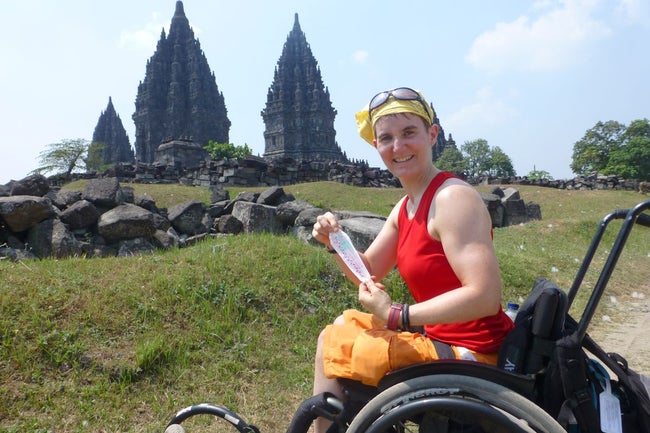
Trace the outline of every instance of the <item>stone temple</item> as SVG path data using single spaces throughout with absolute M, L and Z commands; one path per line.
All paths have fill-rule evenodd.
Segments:
M 266 105 L 261 113 L 265 126 L 264 136 L 265 144 L 264 158 L 268 160 L 281 159 L 292 159 L 296 161 L 342 161 L 346 159 L 335 139 L 334 119 L 337 113 L 332 106 L 328 89 L 324 87 L 319 67 L 299 23 L 298 14 L 295 14 L 294 25 L 286 40 L 275 70 L 273 82 L 268 91 Z
M 159 146 L 163 143 L 171 143 L 179 139 L 185 144 L 189 140 L 194 143 L 194 151 L 207 153 L 202 149 L 210 140 L 221 143 L 228 143 L 231 123 L 228 118 L 223 94 L 219 91 L 214 75 L 211 71 L 205 56 L 184 12 L 183 3 L 178 0 L 167 37 L 163 30 L 155 52 L 147 62 L 145 79 L 139 84 L 135 104 L 136 108 L 133 117 L 136 129 L 135 145 L 137 162 L 153 163 Z
M 130 163 L 134 162 L 134 153 L 127 134 L 122 122 L 113 105 L 110 97 L 105 111 L 102 112 L 94 131 L 90 150 L 95 149 L 95 161 L 98 165 L 118 163 Z M 91 167 L 95 169 L 100 167 Z
M 168 35 L 163 30 L 155 52 L 147 62 L 144 80 L 139 83 L 132 118 L 135 124 L 135 159 L 122 124 L 110 100 L 97 125 L 92 141 L 103 144 L 103 163 L 130 162 L 188 168 L 197 167 L 210 157 L 203 148 L 210 140 L 220 143 L 229 143 L 230 123 L 224 98 L 217 85 L 215 77 L 185 14 L 182 1 L 177 0 Z M 264 161 L 292 161 L 297 162 L 328 161 L 349 162 L 336 141 L 334 122 L 337 112 L 333 107 L 328 89 L 324 84 L 319 67 L 295 13 L 293 27 L 289 33 L 275 67 L 274 77 L 266 96 L 266 102 L 261 114 L 265 127 L 263 134 L 265 149 L 263 156 Z M 442 127 L 433 153 L 435 160 L 449 144 L 454 145 L 450 135 L 448 143 Z

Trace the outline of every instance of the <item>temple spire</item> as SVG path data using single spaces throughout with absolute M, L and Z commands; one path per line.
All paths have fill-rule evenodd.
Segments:
M 302 31 L 300 27 L 298 13 L 295 13 L 294 19 L 294 23 L 292 31 L 296 32 L 300 32 Z
M 176 6 L 175 10 L 174 17 L 181 16 L 185 17 L 185 15 L 182 0 L 181 2 L 180 0 L 176 2 Z
M 345 161 L 345 157 L 335 140 L 334 120 L 337 112 L 332 106 L 328 92 L 323 83 L 320 69 L 299 23 L 298 13 L 295 13 L 293 27 L 282 49 L 282 53 L 275 69 L 273 81 L 268 91 L 266 107 L 261 114 L 265 124 L 265 159 L 284 159 L 288 158 L 299 161 Z
M 167 37 L 163 31 L 155 52 L 147 63 L 145 79 L 139 84 L 133 117 L 136 128 L 135 147 L 138 162 L 153 163 L 156 157 L 156 151 L 162 143 L 180 139 L 189 139 L 202 148 L 211 140 L 220 143 L 228 143 L 230 125 L 223 95 L 219 90 L 214 75 L 185 15 L 182 1 L 177 1 L 175 11 Z
M 89 150 L 89 156 L 87 164 L 90 169 L 99 169 L 105 165 L 124 162 L 129 163 L 134 162 L 134 154 L 127 134 L 121 120 L 114 107 L 111 96 L 105 110 L 101 113 L 94 131 L 92 141 Z

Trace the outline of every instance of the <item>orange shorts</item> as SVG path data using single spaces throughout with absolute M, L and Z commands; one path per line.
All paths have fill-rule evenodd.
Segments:
M 325 328 L 323 346 L 324 374 L 330 378 L 346 378 L 358 381 L 367 385 L 376 386 L 382 377 L 388 372 L 411 365 L 440 359 L 431 340 L 420 333 L 402 332 L 387 330 L 384 323 L 379 321 L 376 316 L 355 310 L 347 310 L 343 313 L 344 325 L 329 325 Z M 478 362 L 496 365 L 498 353 L 487 354 L 469 351 Z M 461 358 L 458 347 L 451 346 L 456 358 Z

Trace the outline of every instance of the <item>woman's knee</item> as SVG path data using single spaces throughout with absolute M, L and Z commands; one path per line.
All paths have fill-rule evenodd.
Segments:
M 325 333 L 326 329 L 322 329 L 318 337 L 317 344 L 317 348 L 319 349 L 322 347 L 325 336 Z M 333 325 L 343 325 L 345 322 L 342 314 L 333 321 Z

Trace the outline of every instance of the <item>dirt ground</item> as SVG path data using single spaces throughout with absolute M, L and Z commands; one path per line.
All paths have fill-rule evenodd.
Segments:
M 607 313 L 596 314 L 592 321 L 592 325 L 588 332 L 599 345 L 609 352 L 616 352 L 625 357 L 630 367 L 635 371 L 646 376 L 650 377 L 650 285 L 641 290 L 633 292 L 616 298 L 603 298 L 600 302 L 605 303 Z

